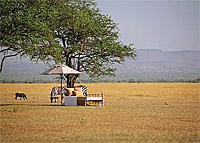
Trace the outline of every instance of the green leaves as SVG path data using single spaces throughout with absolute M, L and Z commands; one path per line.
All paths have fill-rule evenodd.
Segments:
M 87 72 L 89 76 L 96 78 L 106 75 L 113 76 L 115 71 L 112 65 L 116 63 L 122 63 L 126 57 L 135 57 L 135 50 L 132 44 L 128 45 L 124 45 L 119 39 L 119 33 L 117 23 L 113 22 L 110 16 L 101 14 L 97 6 L 97 3 L 93 0 L 60 0 L 56 1 L 50 0 L 0 0 L 0 47 L 9 47 L 9 52 L 7 51 L 4 53 L 15 52 L 21 52 L 32 59 L 34 62 L 40 60 L 46 62 L 54 61 L 56 63 L 64 63 L 69 66 L 78 70 Z

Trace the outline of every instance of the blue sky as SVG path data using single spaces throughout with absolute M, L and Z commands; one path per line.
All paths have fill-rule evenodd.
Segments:
M 200 48 L 199 42 L 200 36 L 200 2 L 199 0 L 194 1 L 190 0 L 186 1 L 182 0 L 156 0 L 158 1 L 150 0 L 146 1 L 140 0 L 97 0 L 98 6 L 103 14 L 107 14 L 111 16 L 113 20 L 117 23 L 120 30 L 120 38 L 125 44 L 134 43 L 134 47 L 137 49 L 161 49 L 165 51 L 190 50 L 199 50 Z

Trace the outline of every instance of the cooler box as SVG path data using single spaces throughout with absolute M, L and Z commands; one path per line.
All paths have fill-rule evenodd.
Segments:
M 65 96 L 64 103 L 65 106 L 77 106 L 77 97 L 75 96 Z

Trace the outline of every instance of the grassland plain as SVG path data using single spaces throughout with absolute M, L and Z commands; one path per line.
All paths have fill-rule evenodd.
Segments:
M 89 93 L 99 93 L 104 92 L 105 96 L 105 107 L 92 106 L 84 107 L 76 106 L 78 107 L 55 106 L 60 104 L 60 103 L 52 105 L 49 102 L 49 92 L 53 86 L 59 86 L 59 84 L 0 84 L 0 142 L 18 143 L 29 142 L 77 142 L 75 143 L 84 142 L 92 143 L 109 142 L 118 142 L 122 143 L 133 142 L 146 143 L 150 142 L 157 143 L 177 142 L 188 143 L 195 143 L 200 142 L 200 83 L 96 83 L 94 84 L 86 84 L 89 88 Z M 29 100 L 14 100 L 14 92 L 23 92 L 27 94 Z M 168 105 L 164 105 L 166 101 Z

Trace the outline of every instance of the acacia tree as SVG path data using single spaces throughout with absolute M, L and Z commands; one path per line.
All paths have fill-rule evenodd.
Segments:
M 45 38 L 44 42 L 40 45 L 41 42 L 38 42 L 38 46 L 28 46 L 31 47 L 27 50 L 22 50 L 26 54 L 30 56 L 32 60 L 41 60 L 45 62 L 54 61 L 57 63 L 64 63 L 68 66 L 73 68 L 79 71 L 84 71 L 91 77 L 98 77 L 106 75 L 114 75 L 115 69 L 111 66 L 115 63 L 122 63 L 126 57 L 135 57 L 135 51 L 131 44 L 129 45 L 124 45 L 119 39 L 119 32 L 117 26 L 108 15 L 101 14 L 98 8 L 96 3 L 92 0 L 60 0 L 53 3 L 47 0 L 50 4 L 50 6 L 53 12 L 50 12 L 53 19 L 48 17 L 44 19 L 51 24 L 47 24 L 49 31 L 49 39 L 44 36 Z M 68 87 L 72 87 L 77 77 L 72 76 L 67 76 L 68 82 Z M 42 8 L 45 12 L 47 9 Z M 39 32 L 33 31 L 37 33 Z
M 126 57 L 135 57 L 135 51 L 131 44 L 129 45 L 124 45 L 119 39 L 119 34 L 117 24 L 112 21 L 110 16 L 101 14 L 94 1 L 90 0 L 79 1 L 75 0 L 69 2 L 67 7 L 63 6 L 59 12 L 60 16 L 56 23 L 57 27 L 54 31 L 54 38 L 59 41 L 62 46 L 56 54 L 60 54 L 58 59 L 53 59 L 58 63 L 64 63 L 68 66 L 73 68 L 79 71 L 85 71 L 89 76 L 94 78 L 105 75 L 114 75 L 115 69 L 111 66 L 115 63 L 122 63 Z M 76 77 L 67 75 L 68 87 L 70 87 L 74 84 Z M 45 55 L 41 53 L 38 55 Z

